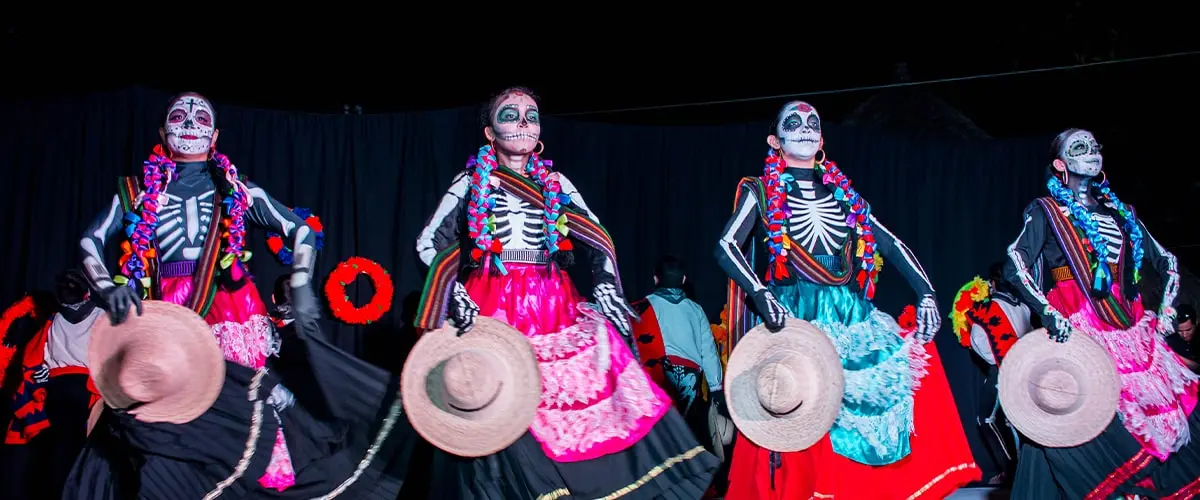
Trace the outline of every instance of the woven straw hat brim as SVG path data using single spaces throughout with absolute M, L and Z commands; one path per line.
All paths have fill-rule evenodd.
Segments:
M 1031 440 L 1047 447 L 1072 447 L 1091 441 L 1106 429 L 1116 414 L 1121 390 L 1120 378 L 1114 363 L 1105 348 L 1093 339 L 1082 333 L 1075 333 L 1063 344 L 1049 338 L 1045 329 L 1038 329 L 1025 335 L 1014 344 L 1002 362 L 999 373 L 999 397 L 1006 416 L 1012 425 Z M 1052 411 L 1039 404 L 1039 393 L 1053 397 L 1056 393 L 1063 394 L 1076 393 L 1078 398 L 1075 403 L 1059 410 Z M 1042 374 L 1057 372 L 1074 381 L 1065 385 L 1042 382 Z
M 457 329 L 449 325 L 423 334 L 410 353 L 401 374 L 402 401 L 408 417 L 415 430 L 426 440 L 443 451 L 462 457 L 482 457 L 503 450 L 519 439 L 532 424 L 541 399 L 542 385 L 536 357 L 531 344 L 520 332 L 500 321 L 483 316 L 476 318 L 473 328 L 461 337 L 457 336 Z M 464 351 L 475 351 L 491 354 L 495 363 L 495 376 L 499 378 L 499 393 L 486 407 L 468 414 L 452 410 L 441 399 L 440 367 L 453 356 Z
M 725 393 L 731 417 L 739 431 L 757 445 L 778 452 L 802 451 L 818 442 L 832 427 L 840 410 L 844 386 L 844 375 L 840 358 L 832 342 L 823 331 L 806 321 L 789 318 L 781 331 L 772 334 L 762 324 L 754 328 L 738 342 L 728 361 L 725 379 Z M 796 361 L 794 366 L 802 403 L 795 411 L 781 416 L 772 415 L 760 404 L 758 392 L 759 368 L 786 357 Z
M 212 407 L 218 397 L 224 382 L 225 364 L 221 350 L 207 323 L 191 309 L 164 301 L 144 301 L 141 317 L 131 311 L 126 321 L 113 327 L 106 314 L 96 320 L 91 329 L 88 350 L 89 370 L 102 398 L 115 408 L 125 407 L 132 401 L 123 392 L 118 382 L 121 366 L 140 361 L 131 357 L 143 352 L 157 350 L 126 350 L 134 345 L 147 346 L 161 345 L 166 349 L 179 349 L 186 354 L 185 362 L 170 367 L 168 374 L 182 384 L 179 389 L 163 395 L 155 401 L 144 401 L 142 405 L 130 411 L 141 422 L 190 423 Z

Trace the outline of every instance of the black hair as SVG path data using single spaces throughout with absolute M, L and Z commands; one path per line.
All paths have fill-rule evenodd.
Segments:
M 59 274 L 55 277 L 55 295 L 59 304 L 76 304 L 84 301 L 87 297 L 90 287 L 82 272 L 77 269 L 69 269 Z
M 679 288 L 683 286 L 686 275 L 685 268 L 682 260 L 672 255 L 666 255 L 659 260 L 655 268 L 655 276 L 658 280 L 657 286 L 661 288 Z
M 1012 286 L 1007 280 L 1004 275 L 1004 261 L 997 261 L 990 264 L 988 270 L 988 280 L 991 281 L 993 289 L 1010 295 L 1017 296 Z
M 527 95 L 540 107 L 541 103 L 541 98 L 530 89 L 523 86 L 513 86 L 505 89 L 491 97 L 482 104 L 480 112 L 480 127 L 484 128 L 491 126 L 493 110 L 498 103 L 508 96 L 514 93 L 519 93 Z
M 1178 323 L 1181 323 L 1189 321 L 1196 321 L 1196 312 L 1194 307 L 1190 304 L 1181 304 L 1177 309 L 1177 314 L 1176 318 Z
M 1051 160 L 1047 167 L 1047 178 L 1059 175 L 1059 173 L 1054 167 L 1053 161 L 1057 160 L 1066 160 L 1060 157 L 1060 153 L 1067 140 L 1072 135 L 1085 129 L 1078 128 L 1068 128 L 1055 136 L 1050 145 L 1050 156 Z

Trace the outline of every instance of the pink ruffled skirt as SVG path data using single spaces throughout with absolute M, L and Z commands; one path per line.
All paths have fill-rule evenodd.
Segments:
M 235 291 L 218 289 L 205 319 L 222 349 L 225 359 L 250 368 L 258 369 L 264 367 L 271 348 L 272 324 L 255 285 L 247 278 L 245 284 Z M 281 426 L 277 433 L 269 466 L 259 482 L 262 486 L 282 491 L 295 484 L 295 475 Z M 185 306 L 192 293 L 193 279 L 191 275 L 165 276 L 161 279 L 162 300 Z M 171 268 L 164 266 L 164 276 L 166 270 Z
M 1048 293 L 1047 299 L 1053 307 L 1068 317 L 1073 327 L 1096 340 L 1108 350 L 1115 363 L 1121 378 L 1122 388 L 1118 411 L 1124 426 L 1138 441 L 1148 453 L 1162 461 L 1188 443 L 1190 438 L 1188 418 L 1197 405 L 1198 376 L 1185 367 L 1177 356 L 1156 332 L 1157 317 L 1144 309 L 1139 297 L 1131 303 L 1131 316 L 1139 319 L 1131 328 L 1119 330 L 1101 320 L 1087 297 L 1074 280 L 1062 280 Z M 1119 295 L 1120 291 L 1115 285 L 1111 293 Z
M 577 293 L 565 271 L 551 271 L 544 265 L 506 263 L 507 275 L 475 271 L 464 286 L 480 308 L 480 314 L 506 322 L 528 337 L 536 352 L 543 385 L 542 398 L 530 432 L 547 456 L 558 462 L 583 461 L 626 450 L 645 436 L 671 407 L 671 400 L 646 374 L 614 328 Z

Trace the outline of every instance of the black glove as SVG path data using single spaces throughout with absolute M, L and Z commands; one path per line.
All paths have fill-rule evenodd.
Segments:
M 618 292 L 614 283 L 604 282 L 596 285 L 593 292 L 599 310 L 617 329 L 624 337 L 629 338 L 632 334 L 632 326 L 631 319 L 638 316 L 632 308 Z
M 458 336 L 463 335 L 471 329 L 480 310 L 479 306 L 475 303 L 461 282 L 455 282 L 451 292 L 449 316 L 453 323 L 458 329 Z
M 296 334 L 302 338 L 308 338 L 315 335 L 319 335 L 320 308 L 310 283 L 291 289 L 292 311 L 295 318 L 294 322 Z
M 753 294 L 752 299 L 756 310 L 769 331 L 776 332 L 783 328 L 786 319 L 788 315 L 786 308 L 780 303 L 770 291 L 764 288 Z
M 710 403 L 717 411 L 720 416 L 727 418 L 731 418 L 728 409 L 724 393 L 720 390 L 715 391 L 710 391 L 709 395 L 710 399 Z
M 139 292 L 135 287 L 126 285 L 108 287 L 99 292 L 101 307 L 109 313 L 111 323 L 114 327 L 124 322 L 131 308 L 135 310 L 137 315 L 141 316 L 143 312 L 142 300 Z
M 1047 318 L 1044 318 L 1043 323 L 1046 328 L 1049 335 L 1054 341 L 1061 343 L 1065 343 L 1068 339 L 1071 333 L 1071 326 L 1068 319 L 1059 314 L 1049 314 Z

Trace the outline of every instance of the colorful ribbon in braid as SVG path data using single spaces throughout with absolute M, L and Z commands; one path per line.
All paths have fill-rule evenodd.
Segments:
M 141 209 L 124 214 L 125 230 L 128 241 L 120 262 L 122 275 L 113 280 L 118 283 L 137 288 L 140 283 L 142 294 L 148 293 L 151 281 L 146 272 L 150 260 L 156 256 L 153 244 L 158 224 L 159 197 L 174 175 L 176 164 L 167 157 L 161 146 L 155 146 L 149 158 L 144 161 L 143 174 L 143 192 L 135 203 Z
M 860 260 L 860 269 L 856 276 L 856 281 L 868 300 L 873 300 L 880 267 L 876 254 L 877 244 L 874 237 L 869 204 L 851 185 L 850 179 L 837 167 L 835 162 L 826 159 L 816 165 L 824 184 L 832 190 L 834 198 L 838 199 L 847 209 L 848 213 L 845 220 L 846 225 L 855 229 L 858 240 L 857 256 Z
M 790 216 L 791 209 L 786 202 L 786 193 L 789 187 L 785 178 L 786 160 L 772 148 L 765 159 L 764 172 L 762 177 L 767 197 L 766 203 L 768 224 L 767 229 L 767 246 L 771 256 L 771 262 L 769 266 L 770 280 L 787 279 L 790 275 L 787 266 L 787 251 L 791 246 L 790 238 L 783 232 L 786 221 Z
M 1134 260 L 1134 282 L 1137 283 L 1141 281 L 1140 271 L 1142 267 L 1144 255 L 1143 240 L 1143 233 L 1134 213 L 1129 207 L 1120 201 L 1110 187 L 1107 179 L 1105 176 L 1100 183 L 1093 183 L 1105 200 L 1113 206 L 1123 220 L 1125 228 L 1129 236 L 1132 255 Z
M 1087 238 L 1085 241 L 1089 251 L 1094 254 L 1095 260 L 1090 264 L 1094 274 L 1093 289 L 1098 292 L 1107 293 L 1113 280 L 1107 264 L 1109 251 L 1106 240 L 1100 232 L 1098 222 L 1093 219 L 1092 215 L 1076 198 L 1071 189 L 1066 186 L 1055 176 L 1051 176 L 1046 184 L 1053 198 L 1068 208 L 1073 224 L 1084 232 Z
M 561 192 L 561 185 L 556 177 L 552 176 L 552 161 L 540 158 L 538 154 L 534 153 L 525 167 L 525 173 L 541 188 L 545 207 L 544 214 L 544 225 L 543 230 L 546 250 L 549 257 L 553 257 L 558 251 L 569 251 L 573 248 L 571 242 L 565 237 L 568 233 L 566 216 L 561 213 L 562 206 L 570 203 L 570 196 Z
M 225 155 L 214 151 L 212 157 L 217 166 L 222 172 L 229 185 L 229 193 L 224 198 L 225 216 L 222 222 L 223 232 L 222 236 L 225 240 L 224 256 L 221 261 L 222 268 L 229 269 L 235 260 L 245 262 L 251 257 L 251 252 L 244 249 L 245 239 L 245 226 L 244 215 L 253 202 L 244 183 L 238 177 L 238 171 Z M 240 279 L 241 270 L 239 265 L 232 270 L 234 279 Z

